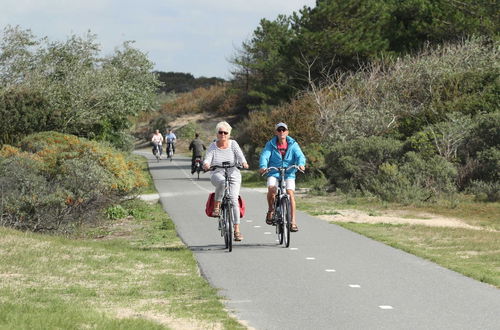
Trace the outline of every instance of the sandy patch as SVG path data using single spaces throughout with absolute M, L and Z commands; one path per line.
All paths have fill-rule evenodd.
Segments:
M 196 122 L 200 121 L 205 120 L 209 117 L 207 114 L 203 113 L 198 113 L 200 114 L 187 115 L 179 117 L 169 123 L 169 126 L 174 129 L 174 130 L 178 128 L 186 125 L 191 122 Z
M 426 213 L 411 214 L 400 211 L 394 211 L 390 213 L 386 213 L 378 212 L 374 214 L 369 214 L 365 212 L 357 210 L 338 210 L 338 214 L 319 215 L 318 217 L 324 220 L 338 222 L 370 223 L 373 224 L 377 223 L 398 224 L 412 224 L 436 227 L 444 227 L 461 228 L 479 230 L 484 230 L 484 228 L 469 225 L 460 219 L 451 218 L 447 218 Z

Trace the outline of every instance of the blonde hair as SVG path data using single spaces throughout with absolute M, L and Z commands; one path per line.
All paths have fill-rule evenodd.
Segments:
M 220 121 L 216 126 L 216 132 L 217 132 L 221 129 L 225 130 L 226 131 L 230 134 L 231 134 L 232 127 L 225 121 Z

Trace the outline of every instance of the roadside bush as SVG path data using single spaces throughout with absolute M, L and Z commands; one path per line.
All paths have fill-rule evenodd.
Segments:
M 139 164 L 131 160 L 124 154 L 95 142 L 55 132 L 45 132 L 28 136 L 20 142 L 20 149 L 7 145 L 0 149 L 0 188 L 2 192 L 1 207 L 1 224 L 19 229 L 38 231 L 71 230 L 71 225 L 82 221 L 92 221 L 100 210 L 126 195 L 134 194 L 137 189 L 145 184 Z
M 491 202 L 500 202 L 500 182 L 496 181 L 497 182 L 486 182 L 478 180 L 475 180 L 467 187 L 466 192 L 475 196 L 476 201 Z
M 385 163 L 396 163 L 401 154 L 403 143 L 394 139 L 373 136 L 366 138 L 362 138 L 343 143 L 337 143 L 332 146 L 332 150 L 326 157 L 326 162 L 329 166 L 324 170 L 334 186 L 339 188 L 344 191 L 362 190 L 366 187 L 369 179 L 375 176 L 379 173 L 381 165 Z
M 399 164 L 385 162 L 379 166 L 377 173 L 367 179 L 363 190 L 375 195 L 385 201 L 408 204 L 419 202 L 435 201 L 439 197 L 452 195 L 456 192 L 455 179 L 456 181 L 457 171 L 453 164 L 438 155 L 431 158 L 424 158 L 413 152 L 408 152 L 402 159 Z

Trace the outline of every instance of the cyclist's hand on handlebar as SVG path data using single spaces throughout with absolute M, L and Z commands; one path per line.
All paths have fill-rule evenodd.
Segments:
M 298 166 L 298 169 L 302 172 L 306 171 L 305 170 L 305 166 L 301 165 L 302 166 Z
M 249 167 L 248 163 L 244 162 L 246 163 L 242 163 L 242 167 L 245 169 L 248 169 Z
M 259 171 L 260 174 L 262 175 L 266 173 L 267 172 L 267 168 L 260 168 Z
M 210 170 L 210 168 L 209 164 L 205 163 L 204 162 L 202 167 L 205 172 L 209 170 Z

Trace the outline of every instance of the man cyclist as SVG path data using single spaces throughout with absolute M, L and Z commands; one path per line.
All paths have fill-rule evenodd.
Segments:
M 203 155 L 203 151 L 207 149 L 206 148 L 202 141 L 199 137 L 199 133 L 195 133 L 195 139 L 190 142 L 189 148 L 190 152 L 192 149 L 192 159 L 191 170 L 191 174 L 194 174 L 195 170 L 195 161 L 198 156 L 201 159 Z
M 156 129 L 155 132 L 152 137 L 151 141 L 153 145 L 153 154 L 155 154 L 155 149 L 158 148 L 159 150 L 160 158 L 162 154 L 162 143 L 164 140 L 164 139 L 162 135 L 158 129 Z
M 170 128 L 165 136 L 165 141 L 167 145 L 167 149 L 166 151 L 168 156 L 170 149 L 169 151 L 170 146 L 172 149 L 172 153 L 175 153 L 175 148 L 176 136 L 172 131 Z
M 305 167 L 306 159 L 299 145 L 294 139 L 289 136 L 288 126 L 285 123 L 281 122 L 275 125 L 275 137 L 268 141 L 261 153 L 259 163 L 259 172 L 262 174 L 266 172 L 268 167 L 288 167 L 292 165 L 298 165 L 300 170 L 304 171 Z M 266 217 L 266 222 L 269 226 L 273 224 L 273 217 L 275 201 L 279 176 L 279 172 L 274 171 L 267 172 L 267 183 L 268 191 L 267 195 L 268 207 L 268 211 Z M 295 213 L 296 205 L 294 196 L 295 186 L 295 178 L 296 168 L 286 171 L 285 177 L 286 189 L 290 197 L 291 205 L 291 232 L 298 232 Z

